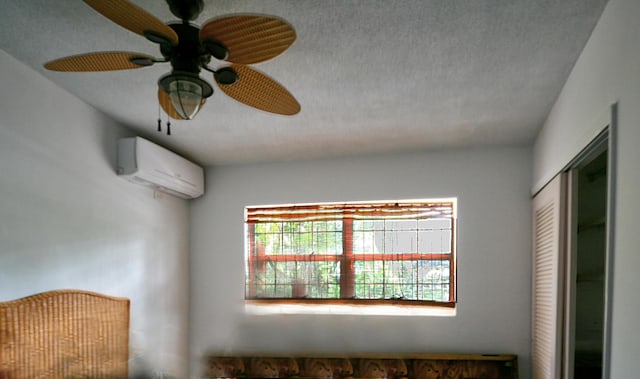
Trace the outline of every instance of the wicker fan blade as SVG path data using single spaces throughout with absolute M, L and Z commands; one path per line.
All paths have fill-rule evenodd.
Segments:
M 85 72 L 110 71 L 132 69 L 144 67 L 153 63 L 153 57 L 139 53 L 127 52 L 94 52 L 61 58 L 45 63 L 44 68 L 55 71 L 76 72 Z M 132 63 L 132 59 L 136 59 L 140 61 L 144 61 L 148 63 L 143 65 Z
M 237 76 L 236 82 L 232 84 L 223 84 L 216 78 L 220 89 L 228 95 L 238 101 L 261 110 L 273 113 L 285 115 L 293 115 L 299 112 L 301 108 L 299 103 L 288 91 L 288 90 L 274 80 L 263 74 L 246 66 L 240 65 L 233 65 L 229 67 L 236 72 Z
M 145 36 L 145 32 L 164 37 L 174 45 L 178 44 L 178 37 L 174 30 L 152 15 L 136 5 L 133 4 L 126 0 L 85 0 L 83 1 L 103 15 L 124 28 L 140 35 Z
M 168 116 L 174 119 L 179 120 L 184 120 L 184 118 L 177 113 L 169 96 L 162 88 L 158 88 L 158 100 L 161 107 Z M 203 98 L 201 102 L 201 108 L 205 103 L 207 98 Z
M 202 26 L 200 33 L 201 41 L 211 40 L 223 45 L 228 51 L 227 61 L 242 64 L 251 64 L 261 62 L 273 58 L 287 49 L 296 40 L 296 34 L 292 26 L 284 21 L 274 18 L 262 16 L 231 16 L 213 20 Z

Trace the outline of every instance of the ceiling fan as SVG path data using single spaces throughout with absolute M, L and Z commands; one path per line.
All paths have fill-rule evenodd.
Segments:
M 246 65 L 262 62 L 278 55 L 287 49 L 297 38 L 294 29 L 287 22 L 270 16 L 254 15 L 232 15 L 213 19 L 199 27 L 190 22 L 198 17 L 204 7 L 203 0 L 166 0 L 171 11 L 181 22 L 164 23 L 143 9 L 126 0 L 83 0 L 88 5 L 117 24 L 158 44 L 162 58 L 157 58 L 144 54 L 123 51 L 95 52 L 65 57 L 48 62 L 44 66 L 48 70 L 71 72 L 88 72 L 122 70 L 146 67 L 158 63 L 169 62 L 173 70 L 158 80 L 158 99 L 161 107 L 171 118 L 188 121 L 196 115 L 208 97 L 213 94 L 213 87 L 199 76 L 201 69 L 211 72 L 219 88 L 229 96 L 242 103 L 268 112 L 285 115 L 294 115 L 300 111 L 300 104 L 280 83 Z M 210 58 L 230 62 L 230 65 L 215 69 L 209 67 Z

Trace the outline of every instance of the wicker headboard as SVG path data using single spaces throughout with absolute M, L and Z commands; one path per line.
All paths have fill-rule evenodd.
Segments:
M 87 291 L 71 290 L 57 290 L 34 295 L 12 301 L 0 302 L 0 379 L 73 378 L 126 378 L 128 374 L 129 316 L 129 299 L 117 298 Z

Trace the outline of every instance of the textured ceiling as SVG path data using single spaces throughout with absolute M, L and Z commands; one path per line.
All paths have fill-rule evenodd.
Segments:
M 533 141 L 605 6 L 606 0 L 292 0 L 219 1 L 205 0 L 205 10 L 195 22 L 201 25 L 211 18 L 238 13 L 266 14 L 283 18 L 294 26 L 298 38 L 285 53 L 269 61 L 251 66 L 283 84 L 299 101 L 303 110 L 293 117 L 270 114 L 238 103 L 213 86 L 216 91 L 193 121 L 174 121 L 171 136 L 155 132 L 158 109 L 156 80 L 171 69 L 167 63 L 129 71 L 90 73 L 62 73 L 43 70 L 42 64 L 55 58 L 94 51 L 125 50 L 160 56 L 157 45 L 116 25 L 79 0 L 0 0 L 0 48 L 101 111 L 145 136 L 186 155 L 203 165 L 299 159 L 375 153 L 498 145 L 527 145 Z M 134 0 L 136 4 L 164 21 L 176 20 L 163 0 Z M 211 73 L 204 72 L 200 75 L 213 84 Z M 211 67 L 221 67 L 225 62 L 212 62 Z

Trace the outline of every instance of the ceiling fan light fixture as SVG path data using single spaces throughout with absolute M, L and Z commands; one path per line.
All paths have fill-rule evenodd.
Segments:
M 169 83 L 169 94 L 173 107 L 182 118 L 186 120 L 192 120 L 199 111 L 202 100 L 202 88 L 192 81 L 180 80 L 176 80 Z
M 192 120 L 199 111 L 204 99 L 212 95 L 213 91 L 212 87 L 205 81 L 200 79 L 198 75 L 189 73 L 174 73 L 163 76 L 159 81 L 159 85 L 165 92 L 169 94 L 173 107 L 180 117 L 186 120 Z

